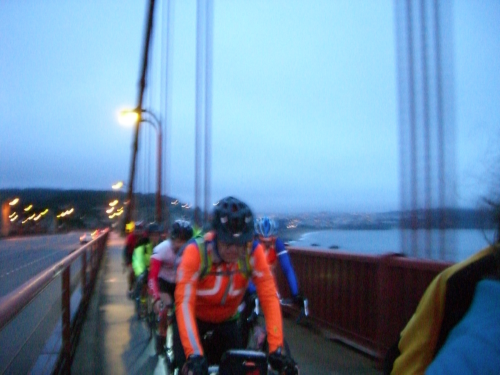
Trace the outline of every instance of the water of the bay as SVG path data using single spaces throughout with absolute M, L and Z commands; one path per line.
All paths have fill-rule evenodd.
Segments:
M 334 251 L 338 251 L 361 254 L 405 253 L 406 255 L 424 258 L 438 259 L 457 262 L 465 259 L 487 246 L 491 243 L 494 237 L 494 230 L 466 229 L 455 229 L 442 231 L 436 230 L 420 230 L 416 231 L 393 229 L 385 230 L 327 230 L 304 233 L 297 241 L 291 241 L 289 245 L 301 247 L 314 247 L 318 249 L 330 249 Z M 417 238 L 418 246 L 412 245 L 411 241 Z M 338 249 L 331 248 L 338 247 Z

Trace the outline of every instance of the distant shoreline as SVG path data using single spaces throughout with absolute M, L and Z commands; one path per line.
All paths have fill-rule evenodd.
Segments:
M 297 228 L 290 229 L 286 229 L 282 231 L 278 235 L 284 242 L 297 241 L 305 234 L 312 232 L 316 232 L 318 231 L 325 230 L 327 229 L 323 229 L 308 227 L 295 227 Z
M 358 254 L 378 255 L 382 254 L 403 252 L 401 231 L 411 231 L 395 228 L 391 230 L 348 230 L 304 227 L 291 230 L 280 237 L 291 246 L 301 248 L 314 248 L 324 250 L 338 250 Z M 454 261 L 462 261 L 484 247 L 489 246 L 495 232 L 494 230 L 482 230 L 474 229 L 446 229 L 446 235 L 447 241 L 446 246 L 442 248 L 439 241 L 439 230 L 435 229 L 430 233 L 424 229 L 418 230 L 414 233 L 423 241 L 429 234 L 432 241 L 430 255 L 425 255 L 431 259 L 440 259 L 445 254 L 444 259 Z M 306 238 L 300 239 L 307 234 Z

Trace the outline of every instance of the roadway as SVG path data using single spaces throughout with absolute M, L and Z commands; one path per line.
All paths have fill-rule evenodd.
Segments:
M 154 356 L 154 340 L 148 340 L 148 334 L 145 324 L 137 320 L 132 302 L 126 296 L 126 279 L 122 266 L 122 257 L 123 241 L 115 233 L 111 233 L 108 243 L 108 248 L 82 330 L 72 366 L 72 372 L 76 374 L 98 373 L 103 374 L 137 374 L 144 373 L 160 375 L 167 374 L 162 357 Z M 337 342 L 332 341 L 305 327 L 296 325 L 293 321 L 285 319 L 284 324 L 285 335 L 295 359 L 300 365 L 302 374 L 324 375 L 329 374 L 382 374 L 381 370 L 377 368 L 375 361 Z
M 77 232 L 72 232 L 65 234 L 7 238 L 0 241 L 0 297 L 4 296 L 39 273 L 63 258 L 76 249 L 81 246 L 79 240 L 81 233 Z

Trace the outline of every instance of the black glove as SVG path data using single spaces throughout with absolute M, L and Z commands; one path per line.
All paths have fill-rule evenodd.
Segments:
M 182 369 L 182 375 L 208 375 L 208 363 L 205 357 L 200 355 L 190 355 L 187 360 Z
M 293 297 L 294 304 L 300 308 L 301 309 L 305 308 L 304 307 L 304 301 L 305 299 L 300 293 L 294 296 Z
M 300 373 L 299 368 L 296 362 L 290 357 L 281 353 L 281 348 L 276 351 L 268 355 L 268 361 L 271 366 L 273 370 L 278 371 L 280 375 L 299 375 Z
M 257 296 L 254 292 L 253 294 L 249 294 L 245 296 L 245 316 L 247 316 L 247 321 L 248 323 L 252 323 L 255 321 L 257 317 L 254 313 L 255 308 L 256 306 L 256 302 Z

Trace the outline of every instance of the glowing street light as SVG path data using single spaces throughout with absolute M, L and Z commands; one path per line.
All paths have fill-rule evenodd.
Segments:
M 114 190 L 118 190 L 122 188 L 125 185 L 123 181 L 118 181 L 118 182 L 112 185 L 112 189 Z
M 74 208 L 72 208 L 70 209 L 65 211 L 58 215 L 57 214 L 57 218 L 65 217 L 66 216 L 70 215 L 74 212 Z M 35 215 L 34 213 L 33 218 Z
M 135 124 L 136 124 L 139 119 L 139 114 L 136 110 L 126 109 L 120 109 L 118 113 L 118 120 L 121 125 L 127 126 L 131 126 Z
M 33 207 L 33 205 L 31 204 L 23 210 L 26 212 L 30 211 Z
M 162 165 L 162 129 L 161 122 L 154 113 L 148 110 L 140 108 L 134 109 L 123 109 L 119 111 L 118 118 L 119 123 L 126 125 L 138 124 L 142 122 L 146 122 L 152 125 L 156 129 L 158 141 L 157 146 L 157 182 L 156 205 L 156 221 L 161 223 L 161 183 L 162 179 L 161 175 Z M 129 219 L 130 211 L 133 207 L 129 207 L 126 218 L 127 221 Z M 147 118 L 142 116 L 143 113 L 147 114 Z M 129 190 L 129 195 L 132 193 Z M 135 159 L 135 153 L 134 155 L 134 161 Z
M 117 206 L 116 205 L 120 202 L 117 200 L 115 200 L 109 203 L 110 208 L 111 207 Z
M 14 199 L 10 202 L 9 203 L 10 206 L 14 206 L 15 205 L 19 202 L 19 198 L 16 198 Z

